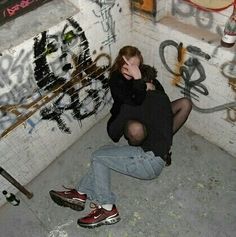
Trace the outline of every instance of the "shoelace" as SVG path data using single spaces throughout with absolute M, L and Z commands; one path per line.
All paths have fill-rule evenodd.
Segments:
M 74 188 L 70 188 L 66 187 L 63 185 L 62 186 L 63 188 L 67 190 L 71 190 L 69 191 L 76 190 Z
M 102 207 L 102 206 L 97 204 L 93 202 L 90 202 L 89 208 L 90 207 L 92 209 L 101 209 Z
M 101 212 L 102 208 L 101 206 L 96 204 L 97 203 L 92 202 L 91 201 L 89 207 L 93 210 L 87 215 L 89 216 L 91 216 L 94 215 L 99 209 Z

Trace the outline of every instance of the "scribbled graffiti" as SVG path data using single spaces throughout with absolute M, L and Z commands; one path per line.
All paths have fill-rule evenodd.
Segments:
M 114 4 L 116 0 L 90 0 L 93 2 L 97 4 L 102 7 L 104 5 L 113 5 Z
M 115 4 L 115 0 L 94 0 L 93 2 L 97 3 L 99 5 L 99 9 L 97 10 L 93 10 L 94 15 L 98 18 L 100 23 L 101 23 L 103 30 L 107 35 L 107 39 L 102 42 L 103 45 L 112 45 L 110 44 L 116 41 L 115 25 L 115 21 L 113 19 L 111 12 L 111 10 Z
M 182 0 L 172 0 L 172 14 L 181 16 L 185 18 L 192 17 L 196 20 L 196 23 L 199 27 L 210 30 L 209 29 L 213 28 L 213 10 L 206 9 L 202 10 L 193 6 L 194 5 L 187 4 L 187 2 Z M 234 57 L 231 61 L 227 62 L 224 63 L 221 67 L 221 71 L 224 76 L 229 79 L 229 83 L 231 86 L 233 90 L 235 90 L 236 82 L 232 79 L 236 77 L 235 68 L 234 70 L 235 66 L 236 55 L 234 55 Z M 214 49 L 211 55 L 211 57 L 215 57 L 217 55 L 218 51 L 221 46 L 219 40 L 223 35 L 223 31 L 221 27 L 217 24 L 215 27 L 215 33 L 220 36 L 214 39 L 208 40 L 209 45 L 210 44 L 216 41 L 218 44 Z M 211 1 L 206 3 L 203 0 L 202 4 L 208 4 L 212 5 Z M 221 5 L 226 3 L 221 2 L 223 3 L 217 2 Z M 228 7 L 227 3 L 224 7 Z M 221 7 L 220 9 L 217 10 L 221 10 Z
M 234 59 L 233 61 L 229 61 L 222 64 L 221 67 L 221 72 L 224 77 L 228 79 L 229 83 L 229 84 L 234 91 L 236 92 L 236 62 Z
M 227 114 L 226 121 L 234 123 L 236 122 L 236 109 L 227 109 Z
M 172 40 L 166 40 L 161 43 L 159 49 L 159 54 L 162 62 L 167 71 L 168 71 L 175 76 L 180 76 L 183 80 L 183 85 L 177 84 L 175 85 L 180 88 L 182 93 L 187 97 L 191 99 L 193 104 L 193 108 L 197 111 L 204 113 L 212 113 L 214 112 L 228 109 L 233 110 L 236 108 L 236 101 L 224 104 L 210 108 L 202 108 L 197 106 L 194 102 L 194 100 L 199 100 L 199 93 L 204 96 L 207 96 L 209 93 L 206 87 L 203 83 L 206 78 L 206 74 L 203 66 L 200 61 L 196 57 L 192 56 L 185 60 L 183 64 L 178 69 L 178 71 L 172 66 L 168 64 L 166 57 L 165 51 L 170 48 L 175 50 L 177 57 L 177 61 L 181 60 L 180 51 L 181 53 L 182 44 L 178 44 L 178 43 Z M 198 56 L 205 58 L 207 54 L 203 52 L 199 52 L 199 50 L 197 47 Z M 199 76 L 196 80 L 192 78 L 194 72 L 196 76 L 196 71 Z M 193 46 L 189 47 L 189 45 L 186 49 L 191 51 L 196 48 Z M 207 56 L 208 61 L 209 56 Z
M 233 61 L 229 61 L 222 64 L 220 69 L 223 76 L 228 79 L 228 83 L 231 88 L 235 93 L 236 91 L 236 56 L 235 54 Z M 227 109 L 227 114 L 226 121 L 232 122 L 236 122 L 236 109 L 228 108 Z M 236 96 L 235 99 L 236 101 Z
M 186 18 L 194 16 L 196 23 L 199 27 L 207 29 L 211 29 L 213 25 L 213 20 L 214 20 L 212 12 L 207 11 L 203 11 L 192 6 L 193 5 L 188 4 L 184 1 L 180 0 L 172 0 L 172 15 L 178 15 Z
M 8 1 L 4 0 L 0 1 L 0 25 L 5 23 L 7 21 L 15 18 L 16 17 L 32 10 L 47 2 L 52 1 L 50 0 L 7 0 Z
M 184 0 L 172 0 L 172 6 L 171 4 L 172 10 L 172 15 L 180 16 L 184 18 L 188 18 L 193 17 L 198 27 L 215 32 L 218 36 L 208 40 L 207 42 L 210 44 L 216 42 L 217 44 L 214 49 L 211 55 L 211 57 L 215 57 L 217 54 L 220 47 L 221 47 L 219 39 L 223 37 L 223 31 L 221 26 L 219 25 L 214 24 L 214 14 L 212 9 L 210 9 L 204 8 L 204 10 L 195 7 L 191 4 Z M 205 3 L 208 4 L 212 5 L 212 2 L 207 1 L 209 2 Z M 204 38 L 201 40 L 205 40 Z
M 151 14 L 154 18 L 156 15 L 156 0 L 131 0 L 131 9 L 132 9 L 145 12 Z
M 212 11 L 202 10 L 192 6 L 185 1 L 181 0 L 172 0 L 172 4 L 171 7 L 172 11 L 172 15 L 180 16 L 186 18 L 195 17 L 193 18 L 195 21 L 197 26 L 204 29 L 213 31 L 221 37 L 223 36 L 223 31 L 219 25 L 214 25 L 214 17 Z M 220 46 L 220 43 L 219 45 L 215 47 L 211 56 L 214 57 L 217 53 Z M 219 37 L 217 37 L 212 39 L 208 40 L 209 45 L 210 44 L 214 42 L 219 41 Z
M 24 69 L 19 66 L 26 61 L 28 56 L 33 53 L 33 67 L 26 67 L 28 76 L 25 86 L 28 86 L 25 91 L 21 89 L 22 83 L 17 87 L 15 84 L 11 90 L 0 97 L 0 124 L 4 124 L 4 130 L 1 135 L 2 138 L 19 125 L 27 121 L 32 127 L 36 124 L 30 117 L 38 111 L 40 111 L 41 120 L 49 120 L 55 122 L 60 130 L 66 133 L 71 133 L 70 129 L 63 118 L 66 111 L 71 111 L 74 120 L 80 121 L 90 116 L 99 112 L 111 99 L 108 92 L 108 71 L 111 64 L 111 59 L 109 55 L 103 53 L 99 55 L 93 60 L 90 54 L 89 44 L 84 31 L 78 23 L 72 18 L 68 18 L 66 23 L 62 31 L 52 34 L 45 31 L 34 38 L 33 52 L 26 52 L 22 50 L 19 55 L 14 61 L 9 55 L 0 57 L 1 73 L 4 80 L 3 86 L 11 85 L 12 81 L 9 75 L 16 75 L 17 82 L 22 82 L 24 75 Z
M 198 47 L 190 45 L 188 46 L 187 47 L 187 51 L 193 54 L 194 55 L 195 55 L 205 58 L 207 60 L 208 60 L 212 57 L 210 55 L 204 52 Z
M 17 84 L 21 84 L 24 80 L 26 73 L 29 74 L 32 72 L 32 66 L 28 64 L 26 69 L 23 65 L 29 60 L 29 59 L 32 54 L 32 51 L 26 52 L 23 48 L 15 58 L 14 58 L 10 55 L 4 55 L 0 57 L 0 75 L 2 80 L 0 82 L 0 88 L 3 88 L 5 85 L 10 86 L 12 85 L 12 81 L 11 76 L 14 75 L 14 80 L 16 80 Z M 0 101 L 1 103 L 1 98 Z
M 26 52 L 23 48 L 19 53 L 19 54 L 14 57 L 10 54 L 0 56 L 0 88 L 1 92 L 0 99 L 0 105 L 11 105 L 18 104 L 26 102 L 27 98 L 29 97 L 34 93 L 36 86 L 35 80 L 33 74 L 33 69 L 32 64 L 27 63 L 32 55 L 32 51 Z M 17 115 L 7 113 L 1 110 L 0 111 L 0 130 L 2 131 L 11 124 L 15 122 Z

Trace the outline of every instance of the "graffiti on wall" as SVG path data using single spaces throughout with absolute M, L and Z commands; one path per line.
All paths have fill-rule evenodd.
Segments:
M 210 55 L 204 52 L 200 48 L 191 45 L 187 46 L 185 50 L 183 50 L 183 43 L 178 44 L 178 43 L 172 40 L 165 40 L 160 44 L 159 51 L 160 58 L 166 70 L 172 74 L 176 79 L 174 84 L 180 89 L 182 94 L 187 97 L 190 98 L 193 104 L 193 107 L 196 111 L 204 113 L 212 113 L 218 111 L 226 110 L 232 112 L 236 110 L 236 101 L 234 101 L 220 105 L 210 108 L 203 108 L 196 105 L 195 101 L 199 101 L 200 98 L 199 95 L 208 96 L 209 92 L 204 84 L 207 75 L 203 66 L 199 59 L 195 56 L 198 56 L 207 60 L 211 59 Z M 168 50 L 174 50 L 177 56 L 176 60 L 182 64 L 169 63 L 165 53 Z M 185 55 L 186 50 L 191 56 L 185 59 L 186 53 Z M 234 117 L 231 121 L 235 121 Z M 179 78 L 183 79 L 180 82 Z
M 52 0 L 1 0 L 0 3 L 0 25 L 4 24 L 4 23 L 30 11 L 42 5 L 43 4 L 48 2 Z
M 111 64 L 111 60 L 110 56 L 104 53 L 100 54 L 93 60 L 90 53 L 89 43 L 85 34 L 79 23 L 72 18 L 68 18 L 62 30 L 52 34 L 46 31 L 35 37 L 32 51 L 27 52 L 22 49 L 17 57 L 13 57 L 10 55 L 3 55 L 0 60 L 1 75 L 5 84 L 0 84 L 2 92 L 0 98 L 0 121 L 2 132 L 0 136 L 3 137 L 15 128 L 26 122 L 33 126 L 37 123 L 29 118 L 39 110 L 40 120 L 49 120 L 57 124 L 59 129 L 66 133 L 71 133 L 70 129 L 64 119 L 68 115 L 67 111 L 71 113 L 73 119 L 79 121 L 99 112 L 105 104 L 110 102 L 110 96 L 108 96 L 108 71 Z M 33 64 L 28 63 L 31 57 L 33 57 Z
M 172 15 L 180 16 L 181 17 L 186 18 L 190 18 L 192 17 L 198 27 L 208 30 L 210 30 L 218 35 L 219 35 L 219 37 L 215 37 L 207 41 L 211 45 L 214 41 L 218 44 L 213 52 L 212 56 L 215 56 L 217 53 L 219 48 L 221 47 L 220 40 L 218 40 L 222 38 L 223 34 L 222 26 L 218 24 L 214 21 L 214 11 L 222 11 L 223 9 L 228 7 L 232 5 L 234 0 L 227 0 L 223 1 L 219 0 L 210 1 L 196 0 L 192 1 L 188 0 L 172 0 Z M 201 39 L 204 40 L 204 38 Z
M 234 59 L 232 61 L 228 61 L 222 64 L 220 68 L 221 70 L 222 75 L 228 80 L 228 83 L 229 85 L 236 94 L 236 55 L 234 55 Z M 236 109 L 233 109 L 227 108 L 227 115 L 226 120 L 230 122 L 236 122 Z M 235 98 L 236 100 L 236 96 L 235 94 Z
M 229 84 L 234 91 L 236 92 L 236 56 L 235 54 L 235 59 L 231 61 L 228 61 L 222 64 L 220 68 L 221 70 L 222 75 L 226 78 L 228 79 Z
M 103 31 L 107 34 L 107 39 L 102 42 L 102 43 L 104 46 L 109 45 L 116 41 L 115 25 L 115 21 L 114 21 L 111 13 L 111 9 L 113 8 L 115 4 L 115 0 L 93 0 L 93 2 L 97 3 L 99 7 L 98 9 L 92 11 L 97 18 L 102 26 Z
M 206 10 L 209 11 L 221 11 L 227 8 L 232 5 L 234 0 L 213 0 L 209 1 L 203 0 L 183 0 L 183 1 L 187 2 L 200 9 Z
M 203 29 L 210 30 L 221 36 L 208 40 L 209 45 L 210 44 L 214 42 L 218 42 L 218 46 L 216 46 L 214 51 L 213 52 L 212 57 L 216 55 L 220 46 L 219 38 L 222 38 L 223 34 L 223 30 L 222 29 L 218 24 L 214 26 L 214 17 L 213 12 L 205 9 L 203 11 L 201 8 L 197 8 L 190 4 L 187 4 L 186 1 L 182 0 L 172 0 L 172 15 L 181 16 L 179 17 L 188 18 L 194 17 L 194 20 L 197 26 Z
M 184 18 L 189 18 L 194 16 L 194 20 L 195 20 L 197 26 L 203 29 L 210 30 L 211 30 L 216 33 L 219 37 L 216 37 L 213 39 L 208 40 L 209 45 L 210 44 L 214 42 L 218 43 L 218 44 L 213 51 L 213 52 L 210 57 L 214 57 L 217 55 L 218 51 L 221 46 L 219 40 L 220 39 L 221 39 L 223 35 L 223 31 L 221 26 L 217 24 L 214 25 L 214 17 L 213 12 L 205 9 L 204 11 L 198 8 L 193 7 L 192 5 L 186 4 L 186 1 L 182 0 L 172 0 L 172 14 L 180 16 Z M 225 2 L 221 0 L 221 3 L 218 0 L 218 4 L 226 4 L 225 5 L 225 6 L 230 3 L 231 6 L 233 2 L 232 0 L 230 1 L 226 0 Z M 209 2 L 204 2 L 204 4 L 211 4 L 216 1 L 207 1 Z M 236 72 L 231 68 L 235 66 L 230 65 L 232 66 L 229 67 L 232 73 L 232 71 Z M 234 56 L 234 58 L 230 61 L 233 62 L 236 60 L 236 56 Z M 223 66 L 223 72 L 225 68 L 225 63 Z M 234 77 L 235 79 L 236 75 L 234 72 Z M 199 1 L 202 2 L 203 5 L 203 1 Z M 231 63 L 229 64 L 233 64 L 235 63 Z M 215 27 L 215 29 L 212 28 Z
M 185 18 L 194 17 L 195 20 L 197 25 L 198 26 L 205 29 L 211 29 L 213 26 L 213 22 L 214 18 L 213 17 L 213 13 L 209 11 L 203 11 L 199 9 L 192 6 L 193 5 L 186 4 L 186 2 L 182 0 L 172 0 L 172 15 L 178 15 Z M 219 30 L 218 27 L 217 30 Z
M 149 14 L 150 14 L 155 17 L 156 15 L 156 0 L 131 0 L 131 9 L 132 9 L 148 13 Z
M 214 23 L 214 17 L 213 12 L 217 10 L 218 11 L 228 7 L 233 4 L 233 0 L 219 1 L 218 0 L 214 1 L 209 1 L 195 0 L 190 2 L 195 4 L 185 4 L 190 1 L 181 0 L 172 0 L 172 14 L 180 16 L 184 18 L 189 18 L 194 16 L 193 20 L 195 20 L 197 26 L 201 28 L 215 32 L 218 36 L 212 39 L 208 40 L 208 43 L 211 44 L 215 41 L 217 43 L 211 55 L 212 58 L 215 58 L 217 56 L 219 48 L 221 47 L 219 39 L 223 37 L 223 31 L 220 25 Z M 220 66 L 220 70 L 222 74 L 228 81 L 228 83 L 233 90 L 236 91 L 236 55 L 234 55 L 232 59 L 224 63 Z M 227 115 L 227 121 L 235 122 L 235 118 L 236 110 L 233 102 L 226 105 Z M 202 7 L 196 7 L 196 4 L 203 4 Z M 232 106 L 227 108 L 227 105 L 232 105 Z M 206 4 L 211 4 L 207 7 Z M 222 107 L 218 107 L 219 110 Z M 182 62 L 177 62 L 180 64 Z

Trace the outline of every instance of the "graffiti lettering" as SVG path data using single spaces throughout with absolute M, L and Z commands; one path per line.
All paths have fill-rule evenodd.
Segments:
M 223 75 L 225 77 L 229 79 L 236 80 L 236 61 L 228 61 L 230 62 L 226 62 L 222 64 L 221 68 L 221 72 Z
M 90 0 L 93 2 L 97 4 L 101 7 L 104 5 L 113 5 L 115 2 L 115 0 Z
M 7 12 L 9 16 L 11 16 L 15 15 L 17 11 L 18 11 L 22 8 L 28 7 L 30 5 L 35 1 L 33 0 L 22 0 L 21 2 L 13 6 L 6 9 Z
M 180 85 L 176 85 L 182 89 L 182 93 L 187 97 L 188 97 L 192 100 L 193 98 L 196 99 L 197 94 L 193 93 L 192 94 L 192 89 L 201 94 L 207 96 L 209 93 L 207 89 L 202 83 L 206 78 L 205 70 L 204 69 L 202 65 L 197 58 L 191 57 L 184 62 L 184 66 L 180 66 L 179 71 L 176 72 L 176 71 L 169 66 L 165 57 L 165 49 L 168 47 L 174 47 L 176 51 L 177 56 L 178 55 L 179 47 L 178 43 L 174 41 L 170 40 L 166 40 L 161 43 L 159 50 L 160 57 L 163 64 L 167 71 L 176 76 L 181 76 L 184 82 L 184 87 Z M 201 108 L 194 104 L 193 100 L 192 102 L 193 104 L 193 108 L 197 111 L 204 113 L 210 113 L 227 109 L 228 108 L 232 108 L 236 107 L 236 101 L 210 108 Z M 199 73 L 199 78 L 193 81 L 192 76 L 195 70 Z
M 228 82 L 231 88 L 236 92 L 236 61 L 228 61 L 230 62 L 226 62 L 222 64 L 221 68 L 221 72 L 224 77 L 228 79 Z
M 25 69 L 24 66 L 23 66 L 32 54 L 32 51 L 25 53 L 25 51 L 26 50 L 22 49 L 17 57 L 13 60 L 13 57 L 9 55 L 5 55 L 0 58 L 0 70 L 2 81 L 0 81 L 0 87 L 2 88 L 5 86 L 10 86 L 12 83 L 12 79 L 11 81 L 10 76 L 12 76 L 12 74 L 14 74 L 14 78 L 16 78 L 18 84 L 22 83 L 25 78 L 24 75 L 26 72 L 24 71 L 28 71 L 32 69 L 29 65 Z
M 182 0 L 172 0 L 172 15 L 177 15 L 181 16 L 185 18 L 194 17 L 195 20 L 198 27 L 206 29 L 210 29 L 213 27 L 213 23 L 214 21 L 212 12 L 206 11 L 201 10 L 196 8 Z M 223 32 L 220 26 L 218 25 L 217 24 L 215 30 L 218 35 L 222 36 L 223 34 Z M 219 44 L 213 51 L 212 56 L 213 58 L 217 53 L 220 46 Z M 208 41 L 209 44 L 213 43 L 215 41 L 219 42 L 219 37 L 217 37 Z
M 187 46 L 187 51 L 195 55 L 201 56 L 202 57 L 206 59 L 207 60 L 208 60 L 212 57 L 208 54 L 207 54 L 204 52 L 198 47 L 190 45 L 191 46 Z
M 52 1 L 50 0 L 16 0 L 6 1 L 2 0 L 1 2 L 0 0 L 0 24 L 2 24 L 9 20 L 13 19 L 18 16 L 31 10 L 36 8 L 37 7 L 46 3 L 47 2 Z
M 227 121 L 236 122 L 236 110 L 234 109 L 227 109 L 227 118 L 226 119 Z
M 212 28 L 213 22 L 213 14 L 210 12 L 203 11 L 193 7 L 194 6 L 192 6 L 181 0 L 172 0 L 172 15 L 176 15 L 176 14 L 183 17 L 190 17 L 195 16 L 195 19 L 198 26 L 203 28 L 208 29 Z M 206 20 L 201 20 L 203 19 L 208 19 Z
M 99 0 L 101 1 L 94 1 L 98 4 L 100 8 L 101 9 L 97 11 L 93 10 L 94 15 L 98 18 L 99 18 L 100 22 L 102 25 L 103 30 L 108 34 L 107 38 L 108 39 L 102 42 L 105 47 L 105 45 L 109 45 L 112 43 L 116 41 L 115 26 L 115 22 L 113 19 L 111 12 L 111 8 L 114 6 L 115 2 L 114 0 L 112 1 L 103 1 Z
M 56 122 L 60 130 L 66 133 L 71 133 L 70 129 L 62 118 L 64 112 L 72 110 L 73 118 L 79 121 L 99 112 L 106 104 L 110 102 L 109 98 L 107 78 L 111 62 L 110 56 L 106 54 L 101 54 L 93 60 L 90 55 L 89 44 L 84 32 L 80 26 L 73 18 L 69 18 L 62 31 L 55 35 L 50 35 L 43 31 L 40 36 L 35 37 L 34 42 L 34 71 L 30 66 L 28 69 L 29 74 L 35 77 L 28 77 L 34 81 L 34 91 L 28 96 L 29 88 L 18 90 L 23 85 L 14 85 L 8 93 L 3 94 L 0 98 L 1 103 L 0 106 L 0 123 L 5 124 L 0 127 L 5 129 L 0 136 L 4 137 L 11 131 L 28 120 L 34 113 L 40 109 L 41 120 L 50 120 Z M 25 54 L 22 50 L 18 56 L 14 61 L 9 55 L 2 59 L 2 67 L 4 72 L 11 70 L 11 74 L 21 75 L 23 71 L 18 62 L 25 62 L 30 53 Z M 62 72 L 53 71 L 51 67 L 55 61 L 61 63 Z M 29 123 L 32 128 L 36 125 L 32 121 Z M 17 81 L 22 82 L 21 77 L 17 77 Z M 8 104 L 9 100 L 11 100 L 12 104 Z M 8 59 L 7 64 L 4 60 Z M 13 83 L 9 78 L 9 82 Z M 30 84 L 28 79 L 28 86 Z
M 19 103 L 20 100 L 22 100 L 22 96 L 26 97 L 31 95 L 32 91 L 36 84 L 35 83 L 32 77 L 33 70 L 31 65 L 26 63 L 27 62 L 32 54 L 32 51 L 26 52 L 22 49 L 16 58 L 14 58 L 10 55 L 5 55 L 0 58 L 0 88 L 5 88 L 7 91 L 12 90 L 12 91 L 5 94 L 1 94 L 0 97 L 0 104 L 7 103 Z M 12 83 L 13 78 L 16 83 L 16 85 L 11 88 L 13 83 L 13 81 Z M 6 98 L 11 96 L 11 100 L 10 97 L 7 101 L 1 99 L 5 97 Z M 20 97 L 18 96 L 23 95 Z

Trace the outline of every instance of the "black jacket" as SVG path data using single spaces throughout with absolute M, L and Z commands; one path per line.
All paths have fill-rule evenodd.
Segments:
M 136 105 L 140 105 L 144 99 L 146 95 L 146 85 L 144 81 L 142 80 L 133 80 L 135 79 L 128 80 L 118 71 L 114 71 L 111 75 L 109 81 L 109 85 L 112 97 L 114 101 L 114 103 L 112 107 L 110 113 L 111 111 L 112 116 L 116 116 L 119 112 L 122 104 Z
M 127 104 L 123 104 L 120 108 L 120 112 L 108 127 L 108 134 L 114 142 L 118 142 L 122 136 L 125 123 L 131 119 L 137 120 L 141 122 L 146 126 L 147 130 L 147 137 L 141 146 L 145 151 L 151 151 L 157 156 L 162 157 L 167 154 L 172 144 L 173 130 L 172 132 L 173 120 L 173 116 L 171 107 L 171 103 L 168 97 L 164 92 L 155 90 L 156 91 L 148 91 L 146 97 L 141 105 L 134 106 Z

